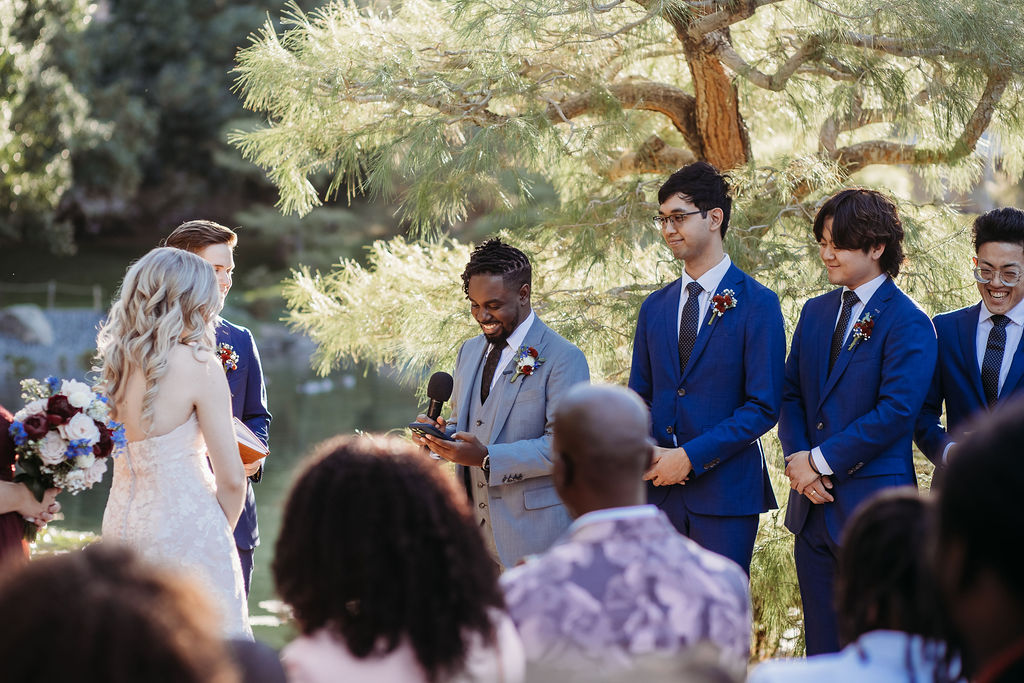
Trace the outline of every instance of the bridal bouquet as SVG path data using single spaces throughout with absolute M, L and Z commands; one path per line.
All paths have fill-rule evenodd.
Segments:
M 48 377 L 45 381 L 27 379 L 20 382 L 25 406 L 15 414 L 9 432 L 15 444 L 18 472 L 14 481 L 24 483 L 41 502 L 48 488 L 59 488 L 74 494 L 88 489 L 100 481 L 107 470 L 107 457 L 124 447 L 126 442 L 123 426 L 109 418 L 110 410 L 106 397 L 96 393 L 85 383 Z M 26 538 L 34 540 L 36 525 L 27 523 Z

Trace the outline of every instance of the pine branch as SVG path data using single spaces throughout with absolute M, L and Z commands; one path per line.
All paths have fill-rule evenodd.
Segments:
M 700 141 L 694 117 L 695 97 L 675 86 L 647 81 L 636 81 L 610 85 L 607 90 L 627 109 L 637 109 L 657 112 L 665 115 L 683 136 L 691 150 L 700 150 Z M 558 103 L 549 104 L 547 116 L 554 123 L 567 122 L 596 108 L 599 103 L 600 95 L 593 93 L 588 93 L 567 98 Z
M 754 85 L 770 91 L 780 91 L 784 89 L 788 81 L 806 62 L 819 56 L 821 49 L 820 37 L 812 36 L 805 41 L 801 47 L 782 64 L 774 74 L 766 74 L 750 64 L 738 54 L 725 35 L 721 33 L 706 36 L 704 43 L 725 64 L 737 74 L 747 79 Z
M 704 36 L 723 29 L 750 18 L 760 7 L 781 2 L 785 2 L 788 0 L 734 0 L 724 8 L 706 15 L 691 23 L 685 30 L 691 39 L 699 40 Z
M 882 52 L 896 57 L 916 57 L 943 58 L 955 60 L 976 61 L 981 61 L 983 57 L 975 53 L 945 45 L 931 43 L 926 46 L 912 40 L 899 39 L 847 31 L 843 31 L 831 36 L 821 36 L 823 41 Z
M 1010 80 L 1011 72 L 999 69 L 989 72 L 987 84 L 973 112 L 965 124 L 963 132 L 947 150 L 921 149 L 914 145 L 877 140 L 863 142 L 836 150 L 832 156 L 846 173 L 853 173 L 871 164 L 892 164 L 915 165 L 952 164 L 964 159 L 974 150 L 978 140 L 990 123 L 997 104 Z
M 669 146 L 659 136 L 650 136 L 636 151 L 624 153 L 610 169 L 607 175 L 610 180 L 617 180 L 627 175 L 649 173 L 663 174 L 670 173 L 686 165 L 697 161 L 697 157 L 692 150 Z

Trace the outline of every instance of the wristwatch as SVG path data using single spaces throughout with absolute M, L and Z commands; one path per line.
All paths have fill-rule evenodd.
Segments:
M 490 468 L 490 458 L 489 454 L 484 456 L 481 464 L 481 468 L 485 474 L 489 474 Z

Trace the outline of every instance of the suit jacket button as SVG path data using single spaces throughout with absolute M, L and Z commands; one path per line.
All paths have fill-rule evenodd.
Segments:
M 475 422 L 476 426 L 480 426 L 484 423 L 480 420 L 478 418 Z
M 677 395 L 681 397 L 685 396 L 686 392 L 685 388 L 679 388 L 677 391 Z
M 816 426 L 817 430 L 823 430 L 824 428 L 824 424 L 823 422 L 819 422 Z
M 478 488 L 482 488 L 486 485 L 485 484 L 484 482 L 478 482 Z
M 486 503 L 482 502 L 479 503 L 479 508 L 484 509 L 487 507 Z
M 669 434 L 673 434 L 673 428 L 672 426 L 668 426 L 667 428 L 666 426 L 666 433 Z

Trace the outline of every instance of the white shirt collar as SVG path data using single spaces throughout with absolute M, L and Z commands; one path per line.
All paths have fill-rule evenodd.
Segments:
M 691 282 L 695 281 L 700 284 L 704 291 L 712 295 L 716 294 L 720 283 L 731 266 L 731 260 L 728 254 L 724 254 L 722 260 L 695 280 L 686 273 L 684 263 L 682 279 L 682 284 L 683 290 Z
M 1014 323 L 1018 325 L 1024 325 L 1024 299 L 1023 299 L 1005 314 Z M 983 299 L 980 306 L 979 324 L 988 321 L 993 315 L 987 308 Z
M 536 317 L 531 307 L 529 315 L 521 322 L 507 339 L 506 344 L 514 351 L 519 349 L 523 344 L 525 338 Z
M 852 291 L 856 293 L 860 302 L 866 305 L 871 298 L 888 278 L 888 273 L 884 273 L 852 290 L 846 286 L 843 287 L 843 292 Z
M 570 533 L 585 525 L 594 523 L 633 519 L 653 517 L 659 516 L 660 511 L 655 505 L 649 504 L 642 505 L 599 509 L 585 514 L 576 519 L 570 526 Z

